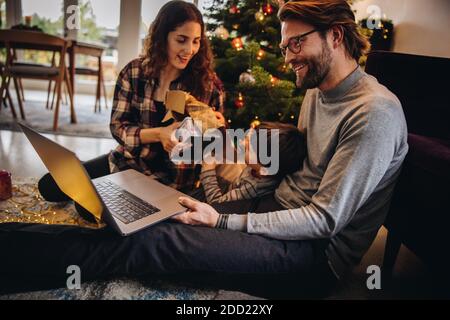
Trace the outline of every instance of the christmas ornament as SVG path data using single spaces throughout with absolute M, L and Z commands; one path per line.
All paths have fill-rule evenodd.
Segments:
M 268 3 L 263 6 L 263 11 L 265 15 L 269 15 L 273 13 L 274 9 L 273 11 L 273 8 L 270 3 Z
M 248 70 L 240 74 L 239 78 L 239 82 L 242 83 L 247 83 L 247 82 L 252 84 L 255 83 L 255 79 L 253 75 L 252 76 L 251 71 L 249 68 Z
M 263 21 L 265 17 L 264 18 L 264 14 L 263 12 L 261 7 L 259 11 L 255 13 L 255 18 L 258 22 L 262 22 Z
M 231 6 L 229 10 L 230 15 L 231 14 L 235 14 L 240 13 L 240 9 L 236 6 L 238 5 L 235 5 L 235 4 Z
M 243 43 L 241 38 L 239 37 L 237 37 L 232 40 L 232 45 L 234 49 L 238 50 L 238 51 L 243 49 Z
M 224 40 L 227 40 L 229 37 L 229 31 L 222 25 L 221 25 L 214 30 L 214 34 L 215 36 Z
M 243 96 L 241 92 L 240 93 L 239 91 L 238 96 L 235 101 L 235 106 L 239 109 L 243 107 L 244 105 L 244 100 Z

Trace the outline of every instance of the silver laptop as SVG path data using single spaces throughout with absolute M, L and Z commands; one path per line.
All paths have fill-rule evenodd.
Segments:
M 172 216 L 187 210 L 178 203 L 178 197 L 186 195 L 155 180 L 135 170 L 131 169 L 91 180 L 83 165 L 74 153 L 45 137 L 28 127 L 19 123 L 24 133 L 29 140 L 60 189 L 81 207 L 94 217 L 96 221 L 103 221 L 123 235 L 127 235 L 167 219 Z

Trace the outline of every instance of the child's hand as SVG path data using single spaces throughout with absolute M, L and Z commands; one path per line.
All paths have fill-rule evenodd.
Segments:
M 202 166 L 202 171 L 213 170 L 215 170 L 217 165 L 216 163 L 216 159 L 212 156 L 210 155 L 211 156 L 206 156 L 203 161 Z
M 211 170 L 215 170 L 216 166 L 216 165 L 215 161 L 214 163 L 209 163 L 203 162 L 202 166 L 202 170 L 205 171 Z

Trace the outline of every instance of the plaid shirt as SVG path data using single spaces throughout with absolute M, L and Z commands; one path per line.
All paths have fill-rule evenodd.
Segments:
M 166 110 L 159 110 L 152 99 L 157 79 L 147 79 L 142 68 L 142 57 L 129 62 L 120 73 L 117 80 L 114 95 L 110 126 L 111 133 L 119 144 L 116 149 L 112 151 L 109 157 L 111 172 L 116 172 L 132 168 L 148 175 L 155 174 L 163 182 L 183 192 L 190 192 L 197 183 L 200 171 L 200 166 L 191 164 L 177 165 L 171 162 L 167 153 L 163 148 L 161 143 L 142 144 L 140 138 L 140 129 L 160 127 Z M 222 111 L 223 107 L 224 94 L 220 80 L 216 77 L 212 82 L 211 89 L 201 98 L 195 97 L 203 102 L 216 109 Z M 170 83 L 170 90 L 185 90 L 180 78 Z

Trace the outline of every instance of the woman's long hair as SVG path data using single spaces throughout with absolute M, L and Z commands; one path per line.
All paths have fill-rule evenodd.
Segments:
M 205 29 L 203 19 L 201 13 L 194 4 L 183 1 L 169 1 L 161 8 L 151 26 L 144 42 L 142 57 L 143 57 L 143 67 L 146 76 L 152 78 L 158 78 L 161 70 L 168 63 L 167 48 L 167 42 L 168 34 L 180 26 L 187 22 L 196 22 L 200 24 L 201 28 L 200 50 L 195 54 L 187 66 L 182 72 L 182 83 L 189 92 L 198 99 L 202 99 L 211 87 L 214 77 L 214 73 L 212 69 L 212 53 L 205 35 Z

